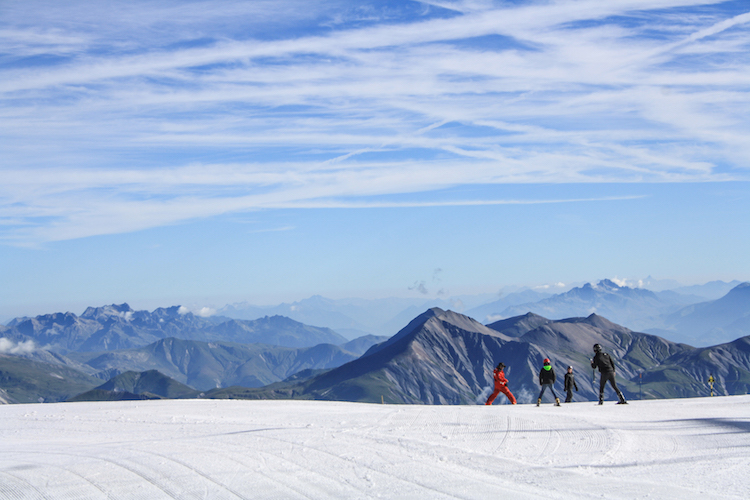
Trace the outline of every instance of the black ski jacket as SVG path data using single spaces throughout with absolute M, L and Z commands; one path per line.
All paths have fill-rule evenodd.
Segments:
M 569 391 L 573 390 L 574 387 L 577 392 L 579 390 L 575 381 L 574 374 L 570 373 L 566 373 L 565 375 L 564 382 L 564 389 L 565 391 Z
M 542 368 L 539 375 L 539 381 L 540 385 L 547 384 L 554 384 L 556 377 L 554 370 L 554 368 L 552 368 L 548 371 Z
M 613 359 L 605 352 L 601 351 L 596 354 L 591 362 L 591 368 L 597 368 L 602 373 L 606 373 L 615 372 L 615 364 Z

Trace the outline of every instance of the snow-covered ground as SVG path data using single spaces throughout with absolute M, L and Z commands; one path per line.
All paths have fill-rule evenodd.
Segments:
M 58 499 L 265 498 L 534 498 L 680 498 L 748 498 L 750 494 L 750 396 L 634 402 L 627 406 L 574 403 L 560 407 L 523 405 L 469 406 L 418 406 L 299 401 L 192 400 L 0 405 L 0 498 Z

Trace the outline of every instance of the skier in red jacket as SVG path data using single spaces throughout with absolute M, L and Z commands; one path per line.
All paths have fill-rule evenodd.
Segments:
M 505 365 L 501 361 L 494 370 L 494 390 L 485 404 L 490 406 L 501 391 L 507 396 L 511 404 L 516 404 L 516 399 L 507 387 L 508 382 L 505 376 L 504 371 Z

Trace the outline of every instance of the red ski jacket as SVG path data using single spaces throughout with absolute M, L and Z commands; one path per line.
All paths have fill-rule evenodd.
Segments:
M 507 386 L 508 381 L 507 380 L 504 374 L 504 371 L 495 369 L 494 372 L 494 379 L 495 385 L 496 387 L 503 386 Z

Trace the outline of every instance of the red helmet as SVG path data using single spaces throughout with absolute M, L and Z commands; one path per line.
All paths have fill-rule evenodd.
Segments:
M 543 362 L 545 364 L 550 364 L 550 362 L 549 358 L 545 358 Z

